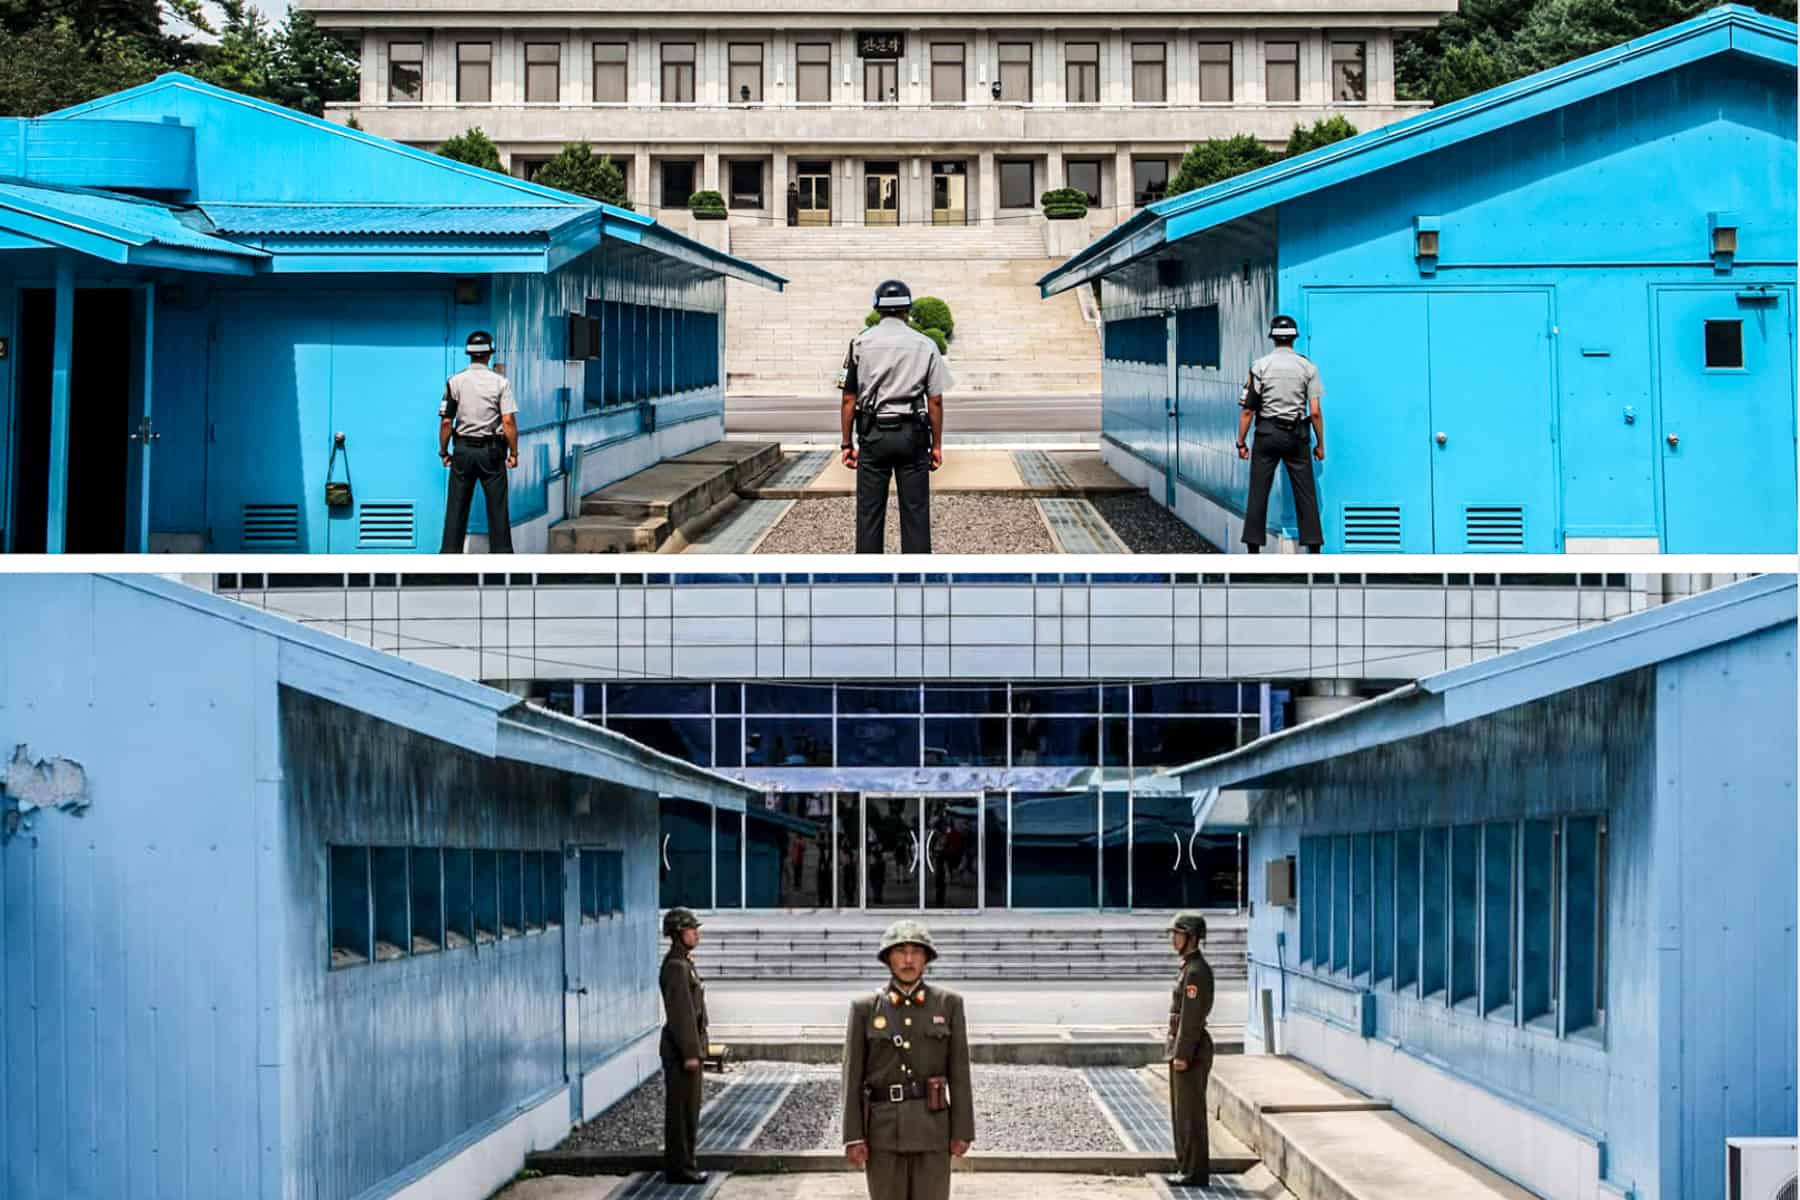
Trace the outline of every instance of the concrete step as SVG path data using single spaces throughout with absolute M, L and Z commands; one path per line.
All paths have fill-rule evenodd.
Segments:
M 733 501 L 740 487 L 749 487 L 782 461 L 778 442 L 721 441 L 655 465 L 583 496 L 578 514 L 550 527 L 551 553 L 651 553 L 684 531 L 698 530 Z

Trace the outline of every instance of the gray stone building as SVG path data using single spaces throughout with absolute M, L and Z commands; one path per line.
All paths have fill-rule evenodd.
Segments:
M 821 225 L 962 224 L 1032 216 L 1044 189 L 1071 185 L 1087 192 L 1099 226 L 1160 195 L 1186 147 L 1200 139 L 1244 133 L 1282 144 L 1294 126 L 1340 111 L 1362 130 L 1396 121 L 1423 107 L 1395 99 L 1393 49 L 1396 32 L 1431 25 L 1456 6 L 1449 0 L 1241 0 L 1200 9 L 1171 0 L 1105 5 L 1069 0 L 934 0 L 890 10 L 758 0 L 623 0 L 582 7 L 560 0 L 438 0 L 419 6 L 392 0 L 300 0 L 323 27 L 361 38 L 362 97 L 330 108 L 333 119 L 355 117 L 371 132 L 427 147 L 477 125 L 495 139 L 510 170 L 527 177 L 565 142 L 584 140 L 619 163 L 640 211 L 680 210 L 693 190 L 720 190 L 736 218 Z

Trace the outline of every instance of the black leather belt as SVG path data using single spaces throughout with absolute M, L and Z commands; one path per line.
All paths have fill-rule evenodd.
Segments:
M 882 1086 L 874 1085 L 865 1085 L 863 1089 L 864 1096 L 872 1102 L 900 1102 L 925 1099 L 927 1094 L 926 1084 L 917 1081 Z
M 478 446 L 505 444 L 506 438 L 501 435 L 471 436 L 466 435 L 456 435 L 455 440 L 459 445 Z
M 1301 428 L 1309 423 L 1306 418 L 1285 419 L 1268 416 L 1258 416 L 1258 423 L 1267 422 L 1281 428 L 1291 431 Z

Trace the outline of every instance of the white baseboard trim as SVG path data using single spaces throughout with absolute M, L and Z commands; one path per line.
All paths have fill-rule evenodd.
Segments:
M 568 1089 L 560 1087 L 531 1108 L 390 1195 L 392 1200 L 485 1200 L 519 1172 L 529 1152 L 550 1149 L 560 1143 L 570 1131 Z
M 590 1120 L 614 1104 L 660 1070 L 659 1044 L 660 1031 L 651 1030 L 585 1074 L 582 1081 L 583 1121 Z

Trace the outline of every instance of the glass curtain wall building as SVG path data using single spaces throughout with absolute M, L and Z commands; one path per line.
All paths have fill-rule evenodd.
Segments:
M 546 698 L 584 718 L 695 764 L 724 769 L 765 790 L 764 801 L 741 814 L 670 798 L 662 810 L 662 903 L 700 908 L 821 908 L 886 910 L 1236 908 L 1243 898 L 1242 841 L 1237 835 L 1197 835 L 1188 801 L 1156 772 L 1243 744 L 1281 725 L 1288 692 L 1268 684 L 1194 680 L 1007 683 L 880 680 L 830 684 L 772 681 L 599 681 L 558 684 Z

